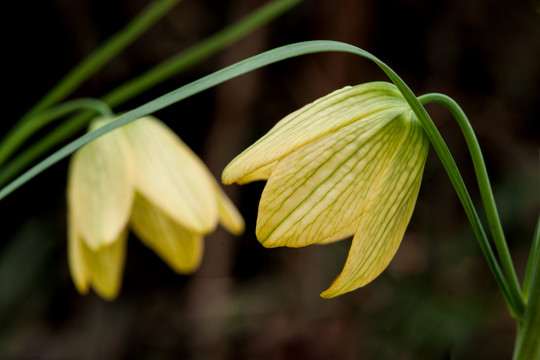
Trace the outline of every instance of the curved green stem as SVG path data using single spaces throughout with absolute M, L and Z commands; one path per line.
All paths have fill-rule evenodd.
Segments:
M 172 9 L 180 0 L 156 0 L 145 8 L 141 13 L 130 22 L 120 31 L 113 36 L 94 52 L 80 63 L 67 75 L 33 107 L 32 107 L 22 119 L 29 119 L 46 108 L 62 100 L 67 96 L 83 82 L 95 73 L 114 57 L 133 42 L 157 21 Z
M 513 360 L 540 360 L 540 269 L 540 253 L 536 247 L 531 253 L 530 262 L 528 263 L 527 272 L 530 277 L 530 288 L 528 284 L 527 299 L 527 303 L 522 321 L 518 322 L 518 329 L 516 339 L 516 343 L 513 356 Z M 538 246 L 538 230 L 533 241 L 533 246 Z
M 150 70 L 146 73 L 120 86 L 103 97 L 103 100 L 113 107 L 118 105 L 169 78 L 176 75 L 207 58 L 213 54 L 252 32 L 257 28 L 267 23 L 296 5 L 302 0 L 276 0 L 264 5 L 236 23 L 224 28 L 215 34 L 203 40 L 187 50 L 183 51 Z
M 516 282 L 510 279 L 510 285 L 503 274 L 500 268 L 484 230 L 476 210 L 456 164 L 447 146 L 435 125 L 420 102 L 411 90 L 395 72 L 379 59 L 370 54 L 366 55 L 361 55 L 373 61 L 385 72 L 400 91 L 419 120 L 439 157 L 451 181 L 462 204 L 482 251 L 508 305 L 510 313 L 517 319 L 522 318 L 524 309 L 524 302 Z
M 217 85 L 248 72 L 279 61 L 302 55 L 323 52 L 342 52 L 354 54 L 368 59 L 376 63 L 388 76 L 400 91 L 421 123 L 426 133 L 443 164 L 460 199 L 491 270 L 502 291 L 503 295 L 509 306 L 511 313 L 518 318 L 522 317 L 524 307 L 521 295 L 511 291 L 498 265 L 477 213 L 456 165 L 443 139 L 426 111 L 414 94 L 398 75 L 388 66 L 370 53 L 351 45 L 333 41 L 309 41 L 285 46 L 262 53 L 232 65 L 175 90 L 149 102 L 120 116 L 115 120 L 104 126 L 82 136 L 66 145 L 24 173 L 16 179 L 0 190 L 0 200 L 47 168 L 68 156 L 85 144 L 110 131 L 182 100 Z
M 46 110 L 31 118 L 17 127 L 17 130 L 9 134 L 0 145 L 0 164 L 11 154 L 26 140 L 37 131 L 51 122 L 72 112 L 83 109 L 89 109 L 104 116 L 112 116 L 113 114 L 111 110 L 106 103 L 101 100 L 88 98 L 83 98 L 67 102 Z
M 41 156 L 55 146 L 66 140 L 86 125 L 91 118 L 96 115 L 96 111 L 85 112 L 67 120 L 60 125 L 41 139 L 36 142 L 19 154 L 11 161 L 4 165 L 0 170 L 0 186 L 4 185 L 37 158 Z
M 102 100 L 111 107 L 117 106 L 165 80 L 184 71 L 248 34 L 282 14 L 300 2 L 302 0 L 275 0 L 263 6 L 239 21 L 221 30 L 217 33 L 159 65 L 138 77 L 124 84 L 105 95 Z M 3 166 L 0 171 L 0 186 L 2 186 L 41 156 L 55 146 L 66 140 L 82 129 L 92 117 L 95 112 L 85 112 L 70 119 L 63 123 L 25 150 L 10 162 Z M 4 157 L 0 156 L 0 165 L 10 155 L 6 153 Z
M 28 129 L 38 130 L 34 125 L 27 126 L 27 122 L 32 121 L 34 117 L 45 109 L 61 101 L 65 98 L 82 83 L 94 74 L 115 56 L 129 45 L 181 0 L 157 0 L 146 8 L 120 31 L 112 37 L 93 53 L 82 61 L 72 70 L 18 121 L 12 129 L 3 138 L 0 142 L 0 165 L 16 150 L 16 146 L 4 145 L 12 142 L 11 138 L 17 139 L 29 136 Z M 16 140 L 17 145 L 22 142 Z
M 521 294 L 521 290 L 502 227 L 496 205 L 484 160 L 477 138 L 467 117 L 459 105 L 451 98 L 443 94 L 434 93 L 421 96 L 419 100 L 422 104 L 437 103 L 444 106 L 449 110 L 456 120 L 462 132 L 469 150 L 476 175 L 481 196 L 486 214 L 487 219 L 500 260 L 502 268 L 514 297 L 518 300 L 518 294 Z
M 526 301 L 529 296 L 531 280 L 533 275 L 534 269 L 536 256 L 540 256 L 540 218 L 539 216 L 537 223 L 531 247 L 529 254 L 529 258 L 527 262 L 527 265 L 524 279 L 522 293 Z

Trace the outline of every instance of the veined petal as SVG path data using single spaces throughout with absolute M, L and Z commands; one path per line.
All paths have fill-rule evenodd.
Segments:
M 280 160 L 269 179 L 263 192 L 259 206 L 256 232 L 258 240 L 266 247 L 286 246 L 299 247 L 315 243 L 336 241 L 352 235 L 373 196 L 373 190 L 381 180 L 385 170 L 391 165 L 391 160 L 403 140 L 407 136 L 408 118 L 402 108 L 390 108 L 383 112 L 380 111 L 369 115 L 297 150 Z
M 81 249 L 90 277 L 90 282 L 93 289 L 103 298 L 107 300 L 112 300 L 117 297 L 122 283 L 122 276 L 125 260 L 127 235 L 127 231 L 122 231 L 117 238 L 112 244 L 102 246 L 95 251 L 86 245 L 86 242 L 81 242 Z
M 204 243 L 203 236 L 199 233 L 193 232 L 170 218 L 141 195 L 137 195 L 135 199 L 131 221 L 132 227 L 135 233 L 141 241 L 163 259 L 172 269 L 178 273 L 183 274 L 193 273 L 199 266 L 202 258 Z
M 367 284 L 379 275 L 388 265 L 395 254 L 404 234 L 412 214 L 417 198 L 429 145 L 428 141 L 420 125 L 414 124 L 404 139 L 373 189 L 358 225 L 344 269 L 329 289 L 323 292 L 321 296 L 327 298 L 333 297 L 356 289 Z
M 343 240 L 353 235 L 355 232 L 357 228 L 357 222 L 352 222 L 341 230 L 333 235 L 320 241 L 315 244 L 318 245 L 324 245 Z
M 83 147 L 73 155 L 70 164 L 67 192 L 70 219 L 77 226 L 74 230 L 78 235 L 91 249 L 96 249 L 102 246 L 112 244 L 126 226 L 130 215 L 134 192 L 132 172 L 132 162 L 129 153 L 129 146 L 121 130 L 115 130 L 97 139 Z M 102 122 L 94 122 L 92 126 L 99 126 Z
M 137 191 L 150 201 L 164 213 L 188 229 L 201 234 L 208 233 L 216 227 L 218 219 L 218 213 L 217 206 L 212 189 L 212 180 L 211 175 L 199 158 L 163 123 L 152 117 L 143 117 L 123 127 L 131 145 L 133 156 L 136 163 L 136 185 Z
M 223 183 L 230 184 L 279 159 L 296 150 L 362 118 L 393 107 L 402 107 L 406 104 L 401 95 L 394 85 L 386 82 L 373 82 L 352 87 L 348 87 L 338 90 L 307 105 L 279 121 L 268 133 L 230 162 L 223 172 L 222 179 Z
M 255 181 L 263 180 L 267 180 L 276 166 L 279 161 L 275 161 L 263 166 L 252 172 L 240 178 L 235 181 L 240 185 L 241 185 Z

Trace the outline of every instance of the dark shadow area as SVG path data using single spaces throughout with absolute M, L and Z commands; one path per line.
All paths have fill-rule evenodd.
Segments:
M 319 297 L 342 269 L 351 242 L 347 240 L 322 247 L 264 249 L 255 238 L 257 206 L 264 183 L 223 186 L 245 217 L 247 230 L 237 238 L 220 229 L 206 237 L 203 264 L 194 276 L 178 276 L 134 236 L 130 236 L 122 292 L 114 302 L 105 302 L 93 294 L 80 296 L 72 283 L 67 266 L 65 188 L 68 162 L 63 160 L 0 202 L 0 359 L 236 359 L 510 359 L 516 330 L 458 199 L 435 153 L 430 151 L 416 208 L 400 249 L 387 270 L 368 286 L 329 301 Z M 368 50 L 390 65 L 417 95 L 438 91 L 454 98 L 468 114 L 482 147 L 513 258 L 521 280 L 539 210 L 540 27 L 538 6 L 531 1 L 494 0 L 463 1 L 391 0 L 308 0 L 209 59 L 115 109 L 122 112 L 249 56 L 292 42 L 323 39 L 343 41 Z M 199 155 L 218 179 L 228 162 L 290 112 L 342 86 L 387 79 L 382 71 L 366 60 L 346 54 L 324 53 L 288 60 L 247 74 L 154 114 L 169 125 Z M 4 45 L 3 112 L 0 128 L 2 135 L 71 68 L 136 15 L 149 1 L 51 0 L 4 3 L 1 35 Z M 70 97 L 98 97 L 240 18 L 267 2 L 247 0 L 185 0 Z M 476 205 L 480 200 L 466 145 L 453 118 L 441 107 L 429 104 L 428 109 L 452 151 Z

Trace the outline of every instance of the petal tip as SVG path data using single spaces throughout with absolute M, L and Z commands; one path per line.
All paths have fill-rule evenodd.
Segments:
M 226 185 L 230 185 L 236 182 L 241 176 L 237 175 L 238 171 L 237 167 L 235 163 L 235 158 L 226 166 L 222 172 L 221 178 L 221 182 Z
M 338 295 L 334 295 L 328 292 L 328 290 L 324 291 L 320 294 L 320 296 L 321 298 L 326 299 L 330 299 L 337 296 Z
M 110 302 L 114 300 L 118 297 L 120 290 L 120 286 L 118 285 L 119 286 L 103 288 L 105 287 L 102 287 L 94 286 L 94 289 L 97 295 L 102 298 L 102 299 Z
M 365 284 L 361 285 L 357 287 L 351 288 L 345 288 L 341 286 L 340 286 L 334 282 L 331 286 L 320 294 L 321 298 L 328 299 L 334 298 L 355 290 L 363 286 L 367 284 Z
M 242 235 L 244 233 L 245 229 L 245 223 L 243 219 L 244 218 L 238 218 L 236 221 L 238 222 L 232 226 L 227 227 L 227 230 L 232 234 L 236 236 Z
M 339 276 L 332 284 L 331 286 L 320 294 L 321 297 L 325 299 L 330 299 L 344 294 L 351 291 L 355 290 L 357 288 L 351 289 L 345 289 L 338 283 L 337 282 L 339 278 Z
M 80 295 L 87 295 L 89 291 L 89 286 L 88 282 L 83 282 L 76 280 L 78 279 L 73 278 L 73 280 L 75 287 L 77 291 Z
M 225 169 L 222 173 L 221 178 L 221 182 L 226 185 L 230 185 L 234 183 L 234 181 L 229 175 L 227 171 L 226 173 L 227 168 L 225 168 Z

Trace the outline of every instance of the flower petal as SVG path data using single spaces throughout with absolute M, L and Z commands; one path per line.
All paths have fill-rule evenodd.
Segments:
M 76 234 L 74 225 L 68 213 L 68 263 L 71 276 L 78 292 L 84 295 L 88 293 L 90 282 L 90 276 L 87 267 L 82 247 L 82 239 Z
M 241 185 L 255 181 L 263 180 L 267 180 L 276 166 L 279 161 L 275 161 L 263 166 L 252 172 L 236 180 L 237 184 Z
M 419 125 L 411 128 L 375 186 L 371 191 L 371 195 L 358 225 L 344 269 L 329 289 L 323 292 L 321 296 L 327 298 L 333 297 L 356 289 L 367 284 L 379 275 L 388 265 L 395 254 L 404 234 L 412 214 L 416 201 L 421 182 L 422 174 L 429 146 L 428 140 Z
M 91 280 L 91 284 L 94 290 L 103 298 L 107 300 L 112 300 L 117 297 L 122 283 L 122 276 L 125 260 L 127 235 L 127 231 L 123 231 L 119 236 L 112 244 L 103 246 L 96 250 L 92 249 L 86 245 L 86 242 L 81 242 L 81 250 L 86 263 Z
M 148 199 L 164 213 L 185 227 L 201 234 L 210 232 L 216 227 L 218 219 L 217 206 L 212 189 L 212 180 L 211 175 L 199 158 L 163 123 L 152 117 L 145 117 L 123 127 L 131 145 L 134 159 L 136 163 L 136 187 L 138 192 Z
M 90 248 L 94 249 L 113 243 L 127 224 L 131 209 L 133 199 L 132 162 L 129 153 L 129 146 L 121 131 L 116 130 L 99 138 L 83 147 L 73 155 L 70 164 L 67 195 L 70 218 L 76 225 L 75 231 L 81 239 L 83 239 Z M 94 128 L 102 122 L 94 122 Z
M 214 182 L 215 191 L 218 204 L 218 208 L 219 218 L 221 225 L 231 233 L 235 235 L 239 235 L 242 234 L 245 228 L 245 224 L 243 218 L 235 206 L 221 188 L 217 182 Z
M 391 108 L 384 112 L 380 111 L 369 115 L 297 150 L 279 161 L 268 181 L 261 197 L 257 222 L 257 238 L 266 247 L 286 246 L 293 247 L 305 246 L 314 243 L 335 241 L 352 235 L 369 202 L 373 198 L 372 191 L 381 180 L 382 174 L 391 164 L 390 162 L 400 144 L 407 135 L 408 118 L 401 108 Z
M 132 228 L 137 236 L 141 241 L 158 255 L 176 272 L 182 274 L 186 274 L 193 273 L 199 266 L 202 258 L 204 245 L 203 236 L 199 233 L 194 232 L 171 219 L 141 195 L 137 195 L 135 199 L 131 221 Z
M 343 240 L 353 235 L 355 232 L 357 228 L 357 222 L 355 221 L 346 226 L 341 230 L 333 235 L 317 242 L 316 245 L 324 245 Z
M 402 107 L 406 104 L 401 95 L 394 85 L 386 82 L 374 82 L 351 87 L 346 87 L 336 91 L 307 105 L 279 121 L 268 133 L 230 162 L 223 172 L 222 179 L 223 183 L 230 184 L 279 159 L 307 144 L 325 136 L 368 115 L 397 106 Z

